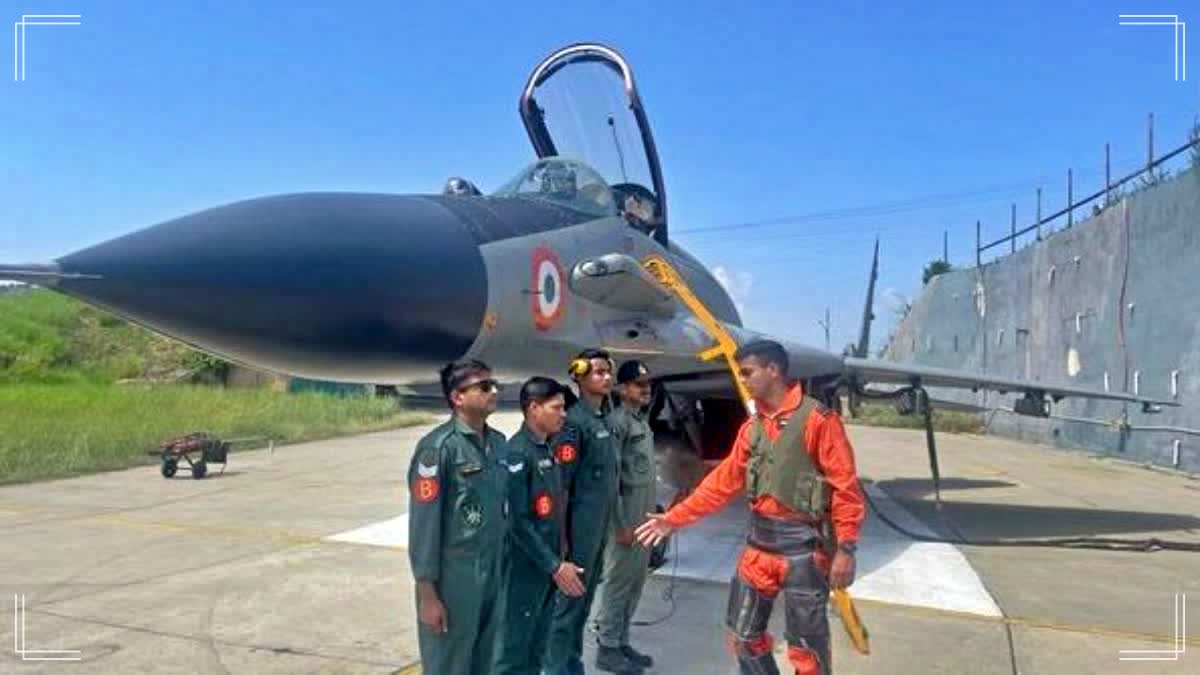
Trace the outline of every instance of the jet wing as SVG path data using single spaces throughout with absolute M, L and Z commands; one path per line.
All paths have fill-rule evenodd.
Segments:
M 1004 393 L 1019 392 L 1041 393 L 1056 400 L 1069 397 L 1075 397 L 1137 403 L 1147 406 L 1179 406 L 1179 402 L 1153 399 L 1124 392 L 1112 392 L 1082 387 L 1048 384 L 1001 377 L 968 371 L 853 357 L 844 357 L 845 373 L 863 383 L 911 384 L 918 380 L 922 386 L 945 387 L 976 390 L 983 389 Z

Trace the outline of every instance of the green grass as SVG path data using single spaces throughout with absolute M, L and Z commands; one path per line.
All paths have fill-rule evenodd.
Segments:
M 399 410 L 394 400 L 360 396 L 344 397 L 313 393 L 290 394 L 265 390 L 226 390 L 209 387 L 174 385 L 148 386 L 144 385 L 116 386 L 79 381 L 69 385 L 36 383 L 0 384 L 0 484 L 47 479 L 129 467 L 158 461 L 146 453 L 166 439 L 205 429 L 223 437 L 268 436 L 285 443 L 421 424 L 432 419 L 426 414 Z
M 891 405 L 875 404 L 862 404 L 859 417 L 853 418 L 847 414 L 843 417 L 847 423 L 868 426 L 913 429 L 924 429 L 924 418 L 916 415 L 902 416 Z M 935 406 L 933 420 L 934 430 L 938 432 L 984 434 L 983 423 L 979 415 L 971 413 L 937 410 Z
M 99 383 L 142 378 L 169 380 L 186 376 L 202 366 L 205 356 L 180 343 L 128 323 L 112 315 L 67 297 L 43 289 L 0 294 L 0 384 L 27 383 Z

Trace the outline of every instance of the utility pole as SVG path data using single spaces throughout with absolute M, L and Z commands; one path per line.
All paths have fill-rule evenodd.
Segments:
M 824 327 L 826 351 L 831 351 L 830 324 L 830 309 L 828 306 L 825 311 L 825 317 L 823 321 L 818 318 L 818 324 Z

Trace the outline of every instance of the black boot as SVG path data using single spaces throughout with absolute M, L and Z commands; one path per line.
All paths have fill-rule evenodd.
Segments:
M 599 670 L 626 675 L 641 675 L 642 669 L 638 664 L 632 661 L 618 648 L 607 647 L 601 645 L 597 648 L 596 665 Z
M 620 649 L 626 658 L 633 663 L 642 668 L 651 668 L 654 662 L 652 657 L 639 652 L 629 645 L 623 645 Z

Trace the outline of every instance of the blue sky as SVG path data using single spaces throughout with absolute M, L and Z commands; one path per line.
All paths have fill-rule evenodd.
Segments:
M 868 2 L 645 3 L 420 3 L 253 2 L 232 11 L 230 4 L 4 0 L 6 14 L 82 13 L 82 26 L 26 28 L 26 81 L 12 82 L 10 50 L 0 89 L 0 262 L 42 260 L 194 210 L 258 195 L 313 190 L 433 192 L 451 175 L 464 175 L 490 191 L 534 157 L 515 109 L 519 92 L 531 68 L 552 49 L 572 41 L 601 40 L 621 50 L 634 67 L 663 163 L 673 229 L 679 241 L 730 280 L 750 325 L 819 345 L 825 340 L 816 320 L 832 306 L 834 349 L 854 339 L 873 238 L 882 237 L 878 338 L 886 334 L 895 294 L 916 295 L 922 265 L 941 254 L 942 231 L 949 229 L 951 262 L 973 262 L 974 221 L 982 218 L 987 239 L 1004 234 L 1014 200 L 1022 222 L 1033 216 L 1035 187 L 1044 186 L 1046 210 L 1063 205 L 1066 168 L 1075 167 L 1077 194 L 1102 187 L 1104 142 L 1112 142 L 1115 175 L 1145 159 L 1146 113 L 1156 114 L 1156 150 L 1182 144 L 1199 108 L 1200 58 L 1185 82 L 1175 82 L 1172 28 L 1118 26 L 1118 13 L 1176 14 L 1195 21 L 1195 51 L 1200 54 L 1200 5 L 1176 0 L 1070 1 L 1044 3 Z M 703 232 L 687 230 L 779 219 L 775 225 Z

